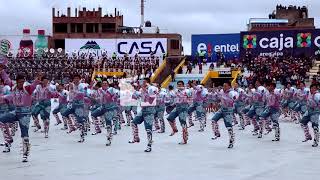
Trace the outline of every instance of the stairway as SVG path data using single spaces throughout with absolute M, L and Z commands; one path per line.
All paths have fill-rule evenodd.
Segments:
M 309 79 L 312 80 L 313 76 L 317 76 L 320 69 L 320 60 L 319 60 L 315 61 L 315 62 L 312 68 L 310 69 L 309 74 Z
M 172 69 L 175 69 L 180 63 L 183 59 L 185 57 L 181 56 L 173 56 L 171 57 L 167 57 L 165 62 L 166 62 L 163 68 L 161 69 L 160 70 L 161 66 L 159 68 L 158 72 L 155 73 L 151 79 L 152 83 L 162 84 L 170 74 L 172 71 Z

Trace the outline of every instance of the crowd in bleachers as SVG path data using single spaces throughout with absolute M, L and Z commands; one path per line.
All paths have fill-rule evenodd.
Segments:
M 159 67 L 160 63 L 160 58 L 152 55 L 149 57 L 140 57 L 136 55 L 135 57 L 127 57 L 129 56 L 121 57 L 111 57 L 113 58 L 105 57 L 100 59 L 96 62 L 95 67 L 98 71 L 111 72 L 124 72 L 126 77 L 130 76 L 131 77 L 136 77 L 137 75 L 138 80 L 143 74 L 145 78 L 146 77 L 151 77 L 151 76 L 156 70 Z
M 87 60 L 83 59 L 57 59 L 53 58 L 43 59 L 20 59 L 12 58 L 8 60 L 7 71 L 13 79 L 19 74 L 23 75 L 28 79 L 26 80 L 31 80 L 35 78 L 34 76 L 39 72 L 43 72 L 48 79 L 58 81 L 64 80 L 66 81 L 75 74 L 80 74 L 85 80 L 89 81 L 93 73 L 94 61 Z
M 248 84 L 252 83 L 256 80 L 260 80 L 262 82 L 279 82 L 284 85 L 288 83 L 295 84 L 301 82 L 305 82 L 309 77 L 308 73 L 312 66 L 315 59 L 311 58 L 301 57 L 302 58 L 284 57 L 258 57 L 253 59 L 246 59 L 241 63 L 243 63 L 242 67 L 246 68 L 251 74 L 247 77 L 242 77 L 240 82 L 244 84 Z
M 152 55 L 149 57 L 138 57 L 140 56 L 130 57 L 127 56 L 123 57 L 109 57 L 105 56 L 98 59 L 87 58 L 79 57 L 70 57 L 61 55 L 59 56 L 46 57 L 29 59 L 12 58 L 8 58 L 7 71 L 13 79 L 19 74 L 24 75 L 28 80 L 32 80 L 38 72 L 43 72 L 50 80 L 59 81 L 68 81 L 74 74 L 78 74 L 82 76 L 88 83 L 93 75 L 94 70 L 108 72 L 125 72 L 123 77 L 140 77 L 144 74 L 144 77 L 151 77 L 152 73 L 159 67 L 160 62 L 160 58 Z
M 309 72 L 316 58 L 308 57 L 302 57 L 298 58 L 290 57 L 261 57 L 253 58 L 248 56 L 243 59 L 228 60 L 220 59 L 214 63 L 207 63 L 206 59 L 204 58 L 197 57 L 186 63 L 187 69 L 185 73 L 191 73 L 195 68 L 199 69 L 199 72 L 201 75 L 203 66 L 208 65 L 210 70 L 212 70 L 217 67 L 225 67 L 238 68 L 242 69 L 243 75 L 238 77 L 238 82 L 240 85 L 247 86 L 259 79 L 262 82 L 277 82 L 283 84 L 291 83 L 292 84 L 296 84 L 303 81 L 304 82 L 309 79 Z M 320 73 L 319 71 L 318 76 L 312 78 L 312 81 L 316 82 L 319 81 Z

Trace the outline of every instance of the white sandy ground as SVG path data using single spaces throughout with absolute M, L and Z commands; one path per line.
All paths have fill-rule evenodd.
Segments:
M 215 141 L 211 140 L 212 135 L 211 126 L 209 122 L 205 132 L 201 133 L 197 132 L 199 127 L 197 122 L 195 127 L 189 129 L 189 143 L 183 146 L 178 144 L 181 138 L 181 130 L 175 137 L 169 137 L 170 130 L 168 126 L 165 134 L 154 134 L 153 152 L 149 153 L 142 152 L 146 146 L 146 137 L 143 125 L 139 127 L 140 137 L 142 141 L 140 144 L 127 144 L 131 136 L 131 127 L 124 127 L 114 138 L 111 147 L 105 147 L 105 128 L 103 134 L 95 136 L 88 135 L 84 144 L 76 143 L 79 138 L 78 132 L 68 135 L 58 127 L 51 126 L 49 139 L 44 139 L 43 134 L 30 132 L 32 148 L 29 163 L 21 163 L 20 144 L 19 132 L 15 138 L 11 153 L 7 154 L 0 154 L 0 180 L 98 180 L 102 179 L 115 180 L 141 180 L 145 179 L 154 180 L 232 180 L 277 180 L 311 180 L 319 178 L 320 172 L 320 147 L 316 148 L 311 147 L 312 142 L 302 143 L 304 136 L 300 126 L 292 123 L 281 123 L 281 142 L 272 142 L 273 133 L 260 139 L 251 135 L 252 126 L 243 131 L 236 130 L 236 141 L 234 149 L 227 149 L 228 136 L 222 121 L 220 122 L 221 138 Z M 52 117 L 52 125 L 55 122 Z

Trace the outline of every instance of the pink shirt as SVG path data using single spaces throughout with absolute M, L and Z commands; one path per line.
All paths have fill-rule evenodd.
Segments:
M 19 90 L 15 88 L 12 93 L 11 95 L 12 101 L 14 106 L 21 107 L 31 107 L 32 103 L 32 92 L 35 90 L 36 86 L 41 82 L 39 81 L 34 81 L 32 84 L 24 87 L 23 90 Z
M 274 93 L 270 93 L 267 97 L 267 106 L 272 108 L 279 109 L 280 109 L 280 98 L 281 100 L 280 94 Z

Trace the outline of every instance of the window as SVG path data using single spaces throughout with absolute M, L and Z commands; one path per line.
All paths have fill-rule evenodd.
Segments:
M 67 25 L 68 24 L 64 23 L 59 24 L 61 23 L 57 24 L 54 24 L 54 31 L 57 33 L 67 33 Z
M 115 32 L 115 30 L 116 24 L 114 23 L 105 23 L 103 24 L 102 25 L 102 31 L 103 33 L 110 32 Z
M 83 33 L 83 24 L 78 24 L 80 23 L 76 24 L 77 32 L 78 33 Z
M 71 27 L 71 33 L 75 33 L 76 31 L 76 24 L 72 24 L 70 25 Z
M 86 24 L 86 32 L 89 33 L 93 33 L 93 24 Z
M 89 33 L 94 33 L 98 32 L 98 24 L 91 23 L 87 23 L 89 24 L 86 24 L 86 32 Z
M 171 49 L 180 49 L 180 41 L 178 40 L 170 40 L 170 45 Z

